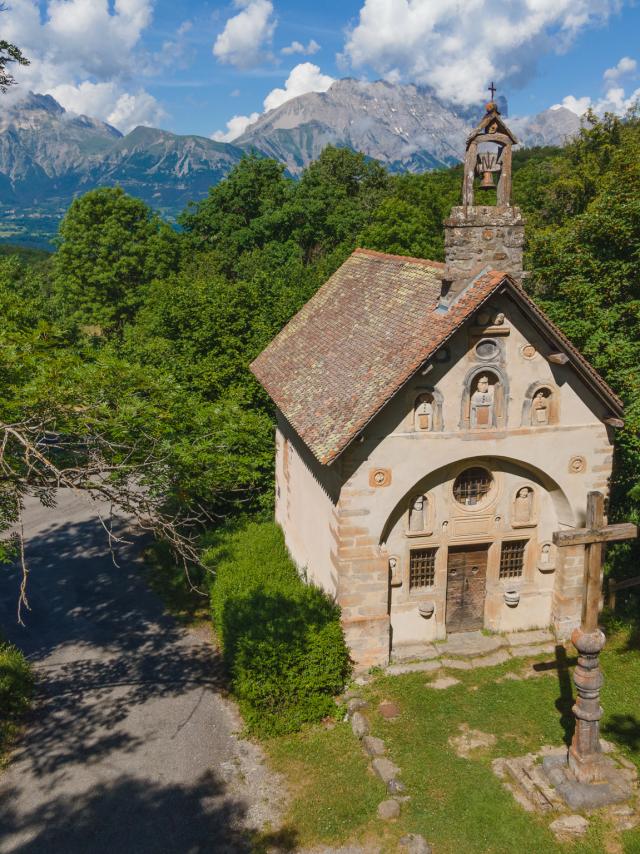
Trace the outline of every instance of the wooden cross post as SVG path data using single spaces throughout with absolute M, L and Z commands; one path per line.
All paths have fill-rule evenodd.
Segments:
M 585 587 L 583 595 L 581 626 L 573 631 L 572 641 L 579 654 L 574 677 L 578 695 L 573 710 L 576 720 L 576 726 L 568 757 L 569 765 L 578 781 L 584 783 L 596 782 L 601 776 L 601 748 L 599 732 L 599 724 L 603 711 L 600 705 L 600 690 L 604 681 L 599 665 L 599 655 L 605 644 L 605 637 L 598 625 L 602 582 L 603 543 L 632 539 L 638 536 L 638 529 L 634 524 L 626 523 L 611 525 L 604 525 L 604 497 L 602 493 L 595 491 L 588 494 L 586 528 L 553 533 L 553 543 L 559 547 L 585 545 Z

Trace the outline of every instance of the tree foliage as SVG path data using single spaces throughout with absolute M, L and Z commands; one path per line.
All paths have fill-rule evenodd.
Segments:
M 393 253 L 443 259 L 442 221 L 459 198 L 461 168 L 419 175 L 389 176 L 380 165 L 348 150 L 328 147 L 297 181 L 288 178 L 280 164 L 250 154 L 203 200 L 183 213 L 180 233 L 170 229 L 141 202 L 116 189 L 95 190 L 74 202 L 61 226 L 59 248 L 50 259 L 11 256 L 0 259 L 0 358 L 3 379 L 0 418 L 5 427 L 19 424 L 36 449 L 44 447 L 57 467 L 78 469 L 83 486 L 96 485 L 96 459 L 105 469 L 114 500 L 130 501 L 133 484 L 143 482 L 156 520 L 177 523 L 172 530 L 185 532 L 203 519 L 218 520 L 271 507 L 273 474 L 273 412 L 271 403 L 246 368 L 250 362 L 358 244 Z M 640 341 L 640 129 L 636 117 L 591 119 L 579 138 L 563 149 L 528 150 L 514 156 L 514 192 L 528 219 L 527 263 L 532 293 L 624 399 L 628 423 L 618 443 L 610 514 L 620 517 L 638 514 L 640 395 L 637 352 Z M 0 495 L 0 525 L 8 533 L 27 492 L 49 500 L 55 477 L 23 452 L 17 439 L 4 446 L 8 466 Z M 615 572 L 630 571 L 629 549 L 620 549 L 615 560 Z

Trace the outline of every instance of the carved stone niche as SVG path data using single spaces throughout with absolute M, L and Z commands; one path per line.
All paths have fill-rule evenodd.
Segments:
M 400 558 L 396 555 L 391 555 L 388 562 L 389 566 L 389 571 L 390 585 L 393 587 L 401 587 L 403 582 L 401 563 Z
M 504 427 L 506 422 L 505 401 L 507 396 L 504 379 L 493 365 L 491 369 L 476 368 L 467 376 L 462 397 L 462 428 L 479 431 Z
M 534 527 L 537 523 L 537 503 L 535 490 L 531 486 L 523 485 L 517 489 L 512 501 L 511 524 L 512 528 L 519 528 Z
M 443 430 L 442 407 L 443 398 L 441 393 L 434 388 L 430 388 L 420 389 L 413 402 L 413 430 L 420 433 L 427 432 L 438 432 Z
M 522 420 L 522 426 L 531 426 L 535 427 L 559 424 L 559 397 L 558 390 L 549 384 L 537 382 L 530 385 L 526 392 L 523 405 Z
M 556 567 L 556 551 L 551 541 L 545 541 L 540 544 L 537 565 L 538 570 L 542 573 L 551 573 L 555 571 Z
M 424 494 L 415 494 L 409 500 L 409 505 L 407 514 L 406 533 L 407 537 L 430 536 L 433 532 L 434 503 L 432 498 Z

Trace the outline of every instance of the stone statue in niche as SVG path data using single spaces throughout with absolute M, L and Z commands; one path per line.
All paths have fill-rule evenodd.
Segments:
M 533 511 L 533 490 L 529 487 L 523 487 L 518 490 L 514 503 L 514 509 L 513 520 L 515 525 L 526 525 L 532 523 Z
M 422 431 L 429 431 L 433 429 L 433 399 L 431 395 L 427 394 L 421 394 L 416 401 L 416 428 Z
M 535 394 L 531 405 L 532 421 L 532 425 L 544 425 L 549 423 L 549 398 L 541 388 Z
M 478 380 L 476 389 L 471 396 L 471 428 L 487 428 L 493 426 L 494 416 L 494 388 L 490 385 L 488 376 L 483 375 Z
M 402 584 L 402 577 L 401 579 L 399 560 L 397 556 L 392 556 L 389 558 L 389 562 L 390 584 L 393 586 L 398 586 Z
M 419 495 L 413 499 L 409 513 L 409 532 L 422 532 L 426 530 L 426 523 L 428 504 L 428 500 L 424 495 Z
M 551 543 L 546 542 L 541 545 L 538 562 L 538 568 L 540 572 L 552 572 L 555 568 L 555 561 Z

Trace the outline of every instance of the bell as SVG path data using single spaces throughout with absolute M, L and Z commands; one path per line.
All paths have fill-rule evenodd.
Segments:
M 490 171 L 484 171 L 481 183 L 478 189 L 487 190 L 491 190 L 495 188 L 493 177 L 493 173 Z

